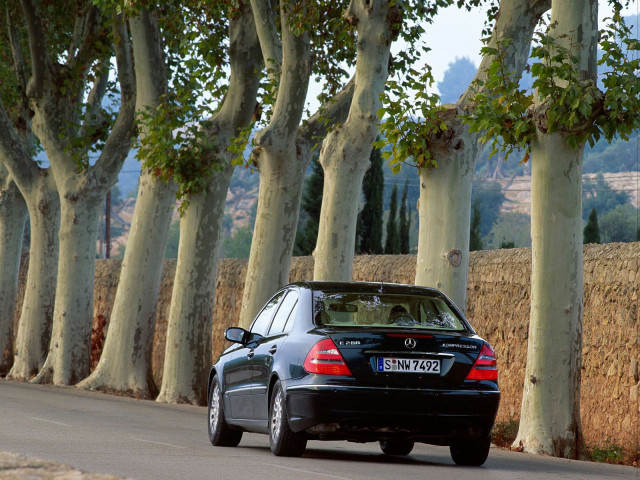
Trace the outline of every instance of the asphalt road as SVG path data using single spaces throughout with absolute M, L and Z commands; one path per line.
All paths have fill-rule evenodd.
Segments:
M 450 480 L 487 479 L 578 479 L 582 480 L 621 479 L 640 480 L 640 469 L 636 468 L 566 460 L 511 452 L 493 448 L 484 467 L 470 468 L 456 467 L 450 459 L 448 448 L 418 445 L 409 457 L 395 458 L 382 455 L 376 444 L 356 444 L 344 442 L 310 442 L 303 458 L 278 458 L 271 454 L 266 435 L 245 434 L 238 448 L 215 448 L 210 445 L 206 431 L 206 408 L 163 404 L 79 390 L 72 387 L 51 387 L 0 380 L 0 450 L 62 462 L 86 471 L 143 479 L 306 479 L 408 479 L 417 478 Z

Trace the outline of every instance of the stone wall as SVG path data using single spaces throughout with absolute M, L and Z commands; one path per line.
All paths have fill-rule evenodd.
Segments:
M 584 436 L 588 445 L 603 445 L 609 441 L 626 447 L 630 453 L 637 452 L 640 433 L 640 405 L 638 401 L 640 346 L 639 296 L 640 284 L 640 243 L 590 245 L 584 246 L 584 316 L 581 409 Z M 467 316 L 476 330 L 495 347 L 498 359 L 502 396 L 498 422 L 519 417 L 526 359 L 530 298 L 531 249 L 508 249 L 504 250 L 475 252 L 471 254 L 468 289 Z M 225 259 L 220 262 L 216 287 L 216 303 L 213 322 L 213 349 L 215 358 L 224 348 L 223 333 L 226 327 L 236 324 L 239 313 L 247 260 Z M 354 280 L 412 283 L 415 275 L 415 255 L 393 256 L 358 256 L 354 263 Z M 161 381 L 165 339 L 175 261 L 167 260 L 164 267 L 161 296 L 158 305 L 153 357 L 153 376 L 159 386 Z M 120 265 L 120 261 L 97 261 L 94 313 L 94 327 L 101 316 L 108 319 L 116 289 Z M 310 280 L 312 276 L 313 261 L 310 257 L 293 258 L 290 281 Z

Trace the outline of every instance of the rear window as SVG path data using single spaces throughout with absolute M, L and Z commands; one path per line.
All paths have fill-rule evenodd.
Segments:
M 406 295 L 371 293 L 329 293 L 317 291 L 314 294 L 314 313 L 317 325 L 359 327 L 411 328 L 450 331 L 462 331 L 467 330 L 465 324 L 449 306 L 444 299 L 436 296 Z

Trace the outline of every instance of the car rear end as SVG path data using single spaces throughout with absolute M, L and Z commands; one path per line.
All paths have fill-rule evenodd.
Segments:
M 344 438 L 355 441 L 364 441 L 399 438 L 434 444 L 449 444 L 456 439 L 487 437 L 493 425 L 500 397 L 495 355 L 489 344 L 478 336 L 460 313 L 445 296 L 435 290 L 418 287 L 357 283 L 359 284 L 317 285 L 313 299 L 316 324 L 310 335 L 317 338 L 304 361 L 305 375 L 287 383 L 287 398 L 291 428 L 322 439 Z

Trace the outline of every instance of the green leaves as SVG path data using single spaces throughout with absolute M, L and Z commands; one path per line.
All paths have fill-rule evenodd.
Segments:
M 434 84 L 430 66 L 425 66 L 421 73 L 413 69 L 409 69 L 406 76 L 400 81 L 391 80 L 387 82 L 387 90 L 380 96 L 384 106 L 378 111 L 378 116 L 382 121 L 380 129 L 384 139 L 374 143 L 375 148 L 380 148 L 387 144 L 391 145 L 391 151 L 383 151 L 382 156 L 391 166 L 394 173 L 398 173 L 403 163 L 410 162 L 418 167 L 424 167 L 437 166 L 430 149 L 430 138 L 448 129 L 446 125 L 439 117 L 437 113 L 443 109 L 438 106 L 439 98 L 435 93 L 429 93 L 428 88 Z
M 494 55 L 494 60 L 488 68 L 486 81 L 476 80 L 472 88 L 475 92 L 473 99 L 474 108 L 471 113 L 463 116 L 464 121 L 469 124 L 471 132 L 483 132 L 479 140 L 483 143 L 491 141 L 492 148 L 491 156 L 499 151 L 505 152 L 505 159 L 515 150 L 524 149 L 528 154 L 530 143 L 536 130 L 528 111 L 533 103 L 533 95 L 519 89 L 519 77 L 512 72 L 507 71 L 505 61 L 505 52 L 511 41 L 507 39 L 499 42 L 497 48 L 485 47 L 482 51 L 484 55 Z
M 139 122 L 146 133 L 140 136 L 137 156 L 142 161 L 143 167 L 151 169 L 156 177 L 165 181 L 174 181 L 179 185 L 177 199 L 183 199 L 180 209 L 184 211 L 188 205 L 188 195 L 202 191 L 206 187 L 208 178 L 213 172 L 222 168 L 220 164 L 216 163 L 214 155 L 205 155 L 205 152 L 211 152 L 215 147 L 209 143 L 205 129 L 207 123 L 200 120 L 200 109 L 187 102 L 183 102 L 173 93 L 162 98 L 160 103 L 155 109 L 148 108 L 139 114 Z
M 519 89 L 517 80 L 508 72 L 504 71 L 504 52 L 509 43 L 502 42 L 497 49 L 484 48 L 483 54 L 496 56 L 487 71 L 487 82 L 478 82 L 474 101 L 476 105 L 473 112 L 465 116 L 465 120 L 470 126 L 471 131 L 483 132 L 481 142 L 492 141 L 492 154 L 500 150 L 505 152 L 507 156 L 516 149 L 524 149 L 528 155 L 537 124 L 545 133 L 566 132 L 567 143 L 575 150 L 588 141 L 592 146 L 602 135 L 609 141 L 618 136 L 626 140 L 629 134 L 640 127 L 640 80 L 637 73 L 640 69 L 640 60 L 637 53 L 640 48 L 640 43 L 631 37 L 631 32 L 617 12 L 605 30 L 600 31 L 600 46 L 604 54 L 598 64 L 606 66 L 608 70 L 604 75 L 605 94 L 599 90 L 593 80 L 584 78 L 584 73 L 580 71 L 576 45 L 562 46 L 557 38 L 565 38 L 554 34 L 552 25 L 549 33 L 538 34 L 537 44 L 532 50 L 532 58 L 538 60 L 530 67 L 538 99 L 538 111 L 534 112 L 533 95 Z M 539 120 L 536 115 L 543 115 L 544 121 Z

